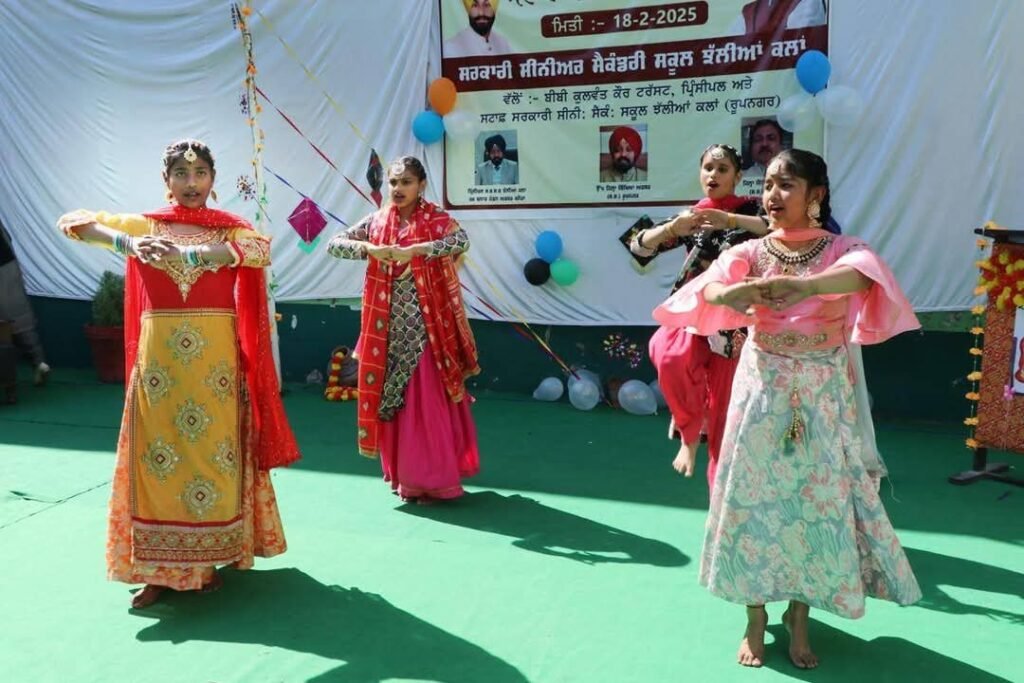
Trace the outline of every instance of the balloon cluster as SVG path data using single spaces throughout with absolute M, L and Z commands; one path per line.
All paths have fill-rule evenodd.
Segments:
M 648 385 L 639 380 L 627 380 L 617 388 L 615 397 L 618 405 L 632 415 L 654 415 L 659 407 L 665 407 L 664 399 L 655 380 Z M 574 368 L 568 379 L 568 398 L 572 406 L 581 411 L 590 411 L 605 398 L 603 385 L 599 376 L 592 371 L 581 368 Z M 559 400 L 565 392 L 562 380 L 556 377 L 548 377 L 541 381 L 533 393 L 533 399 L 551 402 Z
M 796 63 L 796 77 L 803 91 L 782 101 L 778 114 L 778 123 L 788 131 L 796 132 L 814 124 L 818 116 L 834 127 L 849 127 L 858 121 L 864 111 L 864 101 L 860 94 L 849 86 L 829 84 L 832 68 L 827 56 L 818 50 L 809 50 L 802 54 Z
M 538 257 L 530 259 L 524 266 L 523 271 L 526 279 L 531 285 L 539 286 L 552 279 L 559 285 L 568 286 L 574 283 L 579 276 L 579 268 L 575 262 L 561 257 L 563 249 L 563 243 L 560 235 L 556 232 L 548 230 L 540 233 L 535 241 L 535 249 Z
M 423 111 L 416 115 L 412 123 L 412 131 L 417 140 L 425 144 L 432 144 L 440 140 L 447 133 L 452 139 L 469 139 L 474 137 L 482 130 L 479 118 L 471 112 L 461 110 L 455 111 L 457 92 L 454 82 L 442 76 L 431 82 L 428 89 L 428 101 L 431 108 Z
M 624 337 L 621 334 L 615 333 L 610 335 L 603 340 L 603 348 L 610 358 L 617 359 L 625 359 L 628 363 L 630 368 L 635 369 L 639 367 L 643 360 L 643 353 L 640 347 L 634 342 Z

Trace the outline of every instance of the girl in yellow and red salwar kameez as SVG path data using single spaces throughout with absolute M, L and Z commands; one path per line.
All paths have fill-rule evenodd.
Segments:
M 221 584 L 214 567 L 231 563 L 242 570 L 252 567 L 254 556 L 271 557 L 287 549 L 268 469 L 298 460 L 298 449 L 281 404 L 276 373 L 270 353 L 270 335 L 263 270 L 270 262 L 269 238 L 253 230 L 244 218 L 205 206 L 215 175 L 213 156 L 205 144 L 191 139 L 170 144 L 164 155 L 164 177 L 172 205 L 143 215 L 77 211 L 62 217 L 58 225 L 71 238 L 107 247 L 126 257 L 125 328 L 127 390 L 112 491 L 107 547 L 108 577 L 113 580 L 147 584 L 133 596 L 132 607 L 142 608 L 157 600 L 162 590 L 213 590 Z

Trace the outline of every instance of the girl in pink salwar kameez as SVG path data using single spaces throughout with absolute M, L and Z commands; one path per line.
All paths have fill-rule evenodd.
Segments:
M 807 634 L 810 605 L 851 619 L 862 616 L 867 595 L 909 605 L 921 597 L 919 587 L 878 495 L 879 461 L 863 448 L 847 344 L 875 344 L 920 325 L 888 266 L 861 240 L 820 230 L 829 215 L 828 177 L 824 160 L 808 152 L 790 149 L 774 157 L 766 176 L 763 203 L 775 229 L 767 237 L 741 244 L 723 253 L 711 267 L 656 309 L 654 316 L 664 326 L 684 327 L 700 334 L 746 326 L 750 329 L 736 372 L 707 523 L 699 582 L 723 599 L 747 605 L 748 624 L 737 658 L 742 665 L 760 666 L 764 660 L 765 602 L 789 600 L 783 621 L 790 631 L 789 659 L 799 668 L 814 668 L 818 663 Z
M 461 479 L 479 471 L 477 437 L 463 380 L 479 372 L 475 343 L 465 315 L 455 261 L 469 246 L 467 234 L 447 213 L 422 199 L 427 177 L 419 159 L 404 156 L 389 167 L 389 204 L 332 239 L 327 252 L 338 258 L 369 260 L 362 302 L 361 335 L 356 350 L 360 365 L 358 391 L 358 443 L 361 454 L 381 458 L 384 478 L 404 500 L 423 502 L 462 496 Z

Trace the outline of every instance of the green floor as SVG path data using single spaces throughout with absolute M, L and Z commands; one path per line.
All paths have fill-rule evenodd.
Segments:
M 648 682 L 770 680 L 945 682 L 1024 680 L 1024 490 L 986 481 L 963 489 L 946 484 L 945 476 L 968 465 L 969 458 L 958 426 L 879 425 L 879 441 L 894 476 L 884 498 L 922 586 L 925 600 L 908 609 L 872 600 L 866 618 L 853 622 L 813 611 L 813 637 L 822 668 L 805 674 L 788 664 L 774 606 L 766 670 L 744 670 L 733 662 L 744 619 L 742 608 L 715 599 L 695 583 L 707 494 L 704 479 L 682 480 L 670 470 L 664 418 L 637 418 L 605 408 L 582 414 L 565 403 L 549 405 L 511 396 L 482 396 L 476 405 L 484 470 L 460 502 L 430 507 L 406 506 L 388 493 L 375 463 L 354 454 L 353 405 L 324 403 L 313 388 L 292 388 L 285 402 L 306 456 L 300 465 L 274 474 L 290 550 L 248 572 L 226 572 L 223 590 L 210 595 L 176 594 L 143 612 L 128 611 L 128 586 L 106 582 L 103 555 L 106 509 L 122 390 L 91 383 L 84 374 L 59 377 L 44 391 L 24 386 L 18 406 L 0 406 L 0 681 L 11 682 L 441 681 L 456 683 Z

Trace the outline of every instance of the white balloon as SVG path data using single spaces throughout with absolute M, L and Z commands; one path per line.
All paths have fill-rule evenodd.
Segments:
M 819 113 L 826 122 L 837 127 L 844 127 L 851 126 L 859 120 L 865 108 L 865 103 L 857 90 L 848 86 L 840 85 L 836 86 L 829 86 L 814 97 Z
M 778 111 L 777 120 L 782 127 L 791 132 L 796 132 L 808 127 L 814 123 L 817 117 L 817 113 L 813 96 L 804 90 L 783 100 Z
M 575 368 L 574 366 L 573 370 L 579 378 L 571 374 L 568 376 L 568 385 L 571 390 L 574 383 L 583 380 L 589 381 L 597 387 L 601 398 L 605 398 L 605 392 L 603 384 L 598 374 L 584 368 Z
M 654 394 L 658 408 L 667 408 L 667 402 L 661 389 L 658 380 L 654 379 L 648 385 Z
M 477 134 L 481 131 L 482 126 L 477 115 L 466 110 L 456 109 L 443 117 L 443 120 L 446 133 L 454 140 L 465 140 L 475 138 Z
M 628 412 L 635 415 L 650 415 L 655 413 L 657 409 L 657 402 L 654 394 L 650 387 L 642 381 L 633 379 L 624 382 L 619 389 L 618 394 L 619 405 Z
M 600 393 L 598 387 L 594 383 L 587 379 L 581 379 L 570 384 L 568 393 L 570 402 L 574 407 L 580 410 L 588 411 L 594 408 L 600 400 Z
M 546 401 L 557 401 L 562 397 L 564 390 L 564 386 L 560 378 L 554 377 L 548 377 L 541 381 L 533 393 L 533 398 L 537 400 Z

